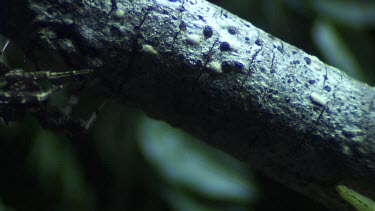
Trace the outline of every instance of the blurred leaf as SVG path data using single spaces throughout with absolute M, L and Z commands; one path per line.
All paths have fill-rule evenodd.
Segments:
M 29 166 L 34 173 L 41 185 L 49 191 L 49 193 L 57 196 L 61 199 L 60 204 L 60 209 L 64 210 L 69 209 L 78 209 L 91 210 L 94 205 L 94 196 L 90 187 L 86 184 L 82 170 L 83 169 L 80 165 L 71 148 L 65 141 L 63 145 L 51 132 L 41 131 L 36 139 L 31 151 L 29 162 Z
M 348 25 L 354 27 L 362 27 L 375 26 L 375 2 L 371 1 L 358 1 L 328 0 L 310 0 L 313 7 L 318 14 L 328 17 L 336 22 L 340 22 L 341 24 Z
M 255 187 L 244 173 L 246 170 L 240 163 L 232 158 L 197 141 L 185 133 L 170 126 L 163 122 L 149 119 L 145 119 L 141 124 L 140 131 L 140 144 L 146 158 L 159 170 L 161 175 L 167 181 L 175 186 L 198 194 L 202 197 L 218 200 L 229 201 L 239 203 L 249 203 L 254 201 L 255 197 Z
M 8 206 L 0 199 L 0 211 L 14 211 L 14 209 L 13 209 Z
M 280 0 L 290 7 L 294 9 L 293 10 L 302 14 L 302 15 L 307 14 L 310 8 L 309 5 L 309 0 Z
M 340 196 L 354 207 L 356 210 L 361 211 L 375 211 L 375 202 L 369 198 L 359 193 L 354 190 L 350 189 L 343 185 L 339 185 L 336 187 L 339 194 Z
M 109 169 L 117 174 L 124 176 L 129 176 L 129 170 L 134 172 L 134 168 L 139 167 L 139 161 L 136 143 L 134 130 L 136 130 L 138 124 L 138 120 L 140 115 L 138 110 L 132 109 L 116 103 L 107 103 L 104 108 L 99 114 L 97 121 L 93 125 L 91 129 L 94 141 L 100 157 L 106 162 L 106 165 Z M 127 165 L 129 169 L 125 168 Z
M 248 211 L 253 210 L 248 207 L 242 205 L 236 204 L 238 205 L 226 205 L 222 203 L 218 203 L 214 204 L 203 203 L 192 196 L 192 194 L 170 188 L 164 188 L 164 193 L 169 200 L 170 203 L 173 208 L 173 210 L 178 211 L 216 211 L 220 210 L 221 211 L 225 210 L 244 211 Z
M 353 77 L 360 80 L 364 80 L 362 73 L 363 72 L 360 67 L 355 57 L 351 52 L 348 47 L 342 39 L 342 38 L 333 25 L 323 20 L 315 21 L 312 32 L 314 41 L 316 45 L 329 63 L 333 66 L 337 67 Z

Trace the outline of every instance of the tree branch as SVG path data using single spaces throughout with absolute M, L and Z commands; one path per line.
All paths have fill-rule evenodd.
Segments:
M 151 116 L 165 120 L 192 133 L 208 143 L 244 161 L 270 177 L 334 209 L 348 209 L 335 190 L 336 185 L 343 184 L 371 198 L 375 197 L 375 89 L 363 83 L 356 81 L 337 69 L 323 63 L 316 58 L 266 33 L 227 11 L 202 0 L 177 1 L 171 0 L 136 1 L 132 0 L 112 1 L 74 1 L 58 0 L 53 1 L 19 0 L 15 1 L 0 1 L 0 32 L 16 41 L 39 68 L 65 70 L 72 68 L 90 68 L 96 71 L 96 79 L 92 84 L 92 89 L 104 96 L 120 99 L 129 105 L 139 107 Z

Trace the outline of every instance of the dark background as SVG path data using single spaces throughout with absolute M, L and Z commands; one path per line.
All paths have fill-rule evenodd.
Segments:
M 315 210 L 325 210 L 321 206 L 281 185 L 271 181 L 254 171 L 249 167 L 191 137 L 187 134 L 162 122 L 149 119 L 141 111 L 126 107 L 118 102 L 108 101 L 105 107 L 99 112 L 97 120 L 86 133 L 72 136 L 65 133 L 53 133 L 41 128 L 35 119 L 27 115 L 21 122 L 15 122 L 10 125 L 0 124 L 0 210 Z M 230 1 L 211 1 L 246 19 L 261 29 L 320 58 L 324 61 L 345 71 L 350 75 L 375 86 L 375 29 L 375 5 L 373 1 L 345 0 L 336 1 L 312 0 L 232 0 Z M 80 96 L 80 101 L 73 109 L 73 115 L 87 119 L 105 99 Z M 31 70 L 32 66 L 19 51 L 12 41 L 2 57 L 11 66 Z M 61 92 L 52 100 L 54 104 L 65 104 L 70 97 Z M 0 45 L 5 41 L 2 37 Z

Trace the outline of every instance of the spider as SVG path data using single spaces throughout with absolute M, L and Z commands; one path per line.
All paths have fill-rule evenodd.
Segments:
M 27 111 L 33 114 L 43 126 L 55 128 L 63 128 L 67 127 L 71 129 L 82 127 L 85 128 L 84 124 L 78 120 L 74 120 L 56 108 L 47 107 L 47 101 L 55 92 L 63 88 L 63 83 L 69 80 L 76 79 L 80 79 L 84 76 L 93 72 L 93 70 L 89 69 L 75 70 L 62 72 L 48 71 L 40 71 L 26 72 L 21 69 L 10 69 L 6 64 L 1 61 L 1 57 L 9 42 L 8 40 L 0 53 L 0 116 L 7 125 L 10 122 L 20 120 Z M 44 88 L 46 85 L 48 88 Z

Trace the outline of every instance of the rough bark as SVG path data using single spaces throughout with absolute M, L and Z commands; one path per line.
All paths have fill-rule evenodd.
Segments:
M 210 144 L 238 158 L 272 178 L 324 204 L 331 209 L 349 209 L 339 197 L 335 189 L 336 185 L 343 184 L 371 198 L 375 197 L 375 89 L 355 80 L 335 68 L 323 63 L 315 57 L 268 34 L 236 16 L 216 6 L 202 0 L 155 0 L 151 1 L 121 0 L 117 1 L 67 0 L 18 0 L 14 1 L 0 1 L 0 32 L 16 41 L 39 68 L 63 70 L 74 68 L 91 68 L 95 70 L 95 80 L 91 85 L 98 94 L 122 100 L 126 104 L 138 107 L 150 115 L 167 121 L 173 125 L 185 129 Z

